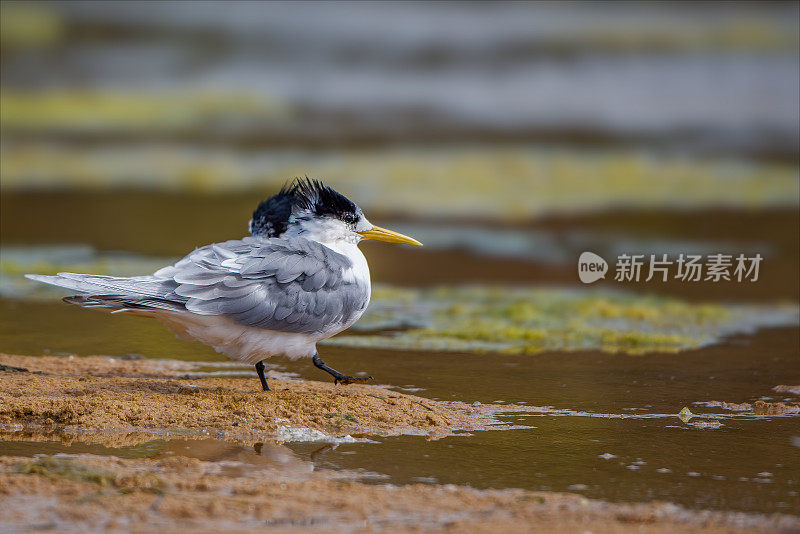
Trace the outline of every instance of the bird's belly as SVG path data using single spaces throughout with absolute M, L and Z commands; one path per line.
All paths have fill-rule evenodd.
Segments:
M 249 326 L 239 324 L 227 317 L 217 315 L 213 316 L 196 314 L 187 312 L 168 312 L 155 314 L 157 318 L 174 332 L 182 339 L 201 342 L 212 347 L 218 352 L 224 354 L 233 359 L 250 364 L 254 364 L 263 359 L 273 356 L 283 356 L 293 359 L 313 356 L 316 351 L 315 345 L 318 341 L 334 334 L 291 332 L 284 332 Z

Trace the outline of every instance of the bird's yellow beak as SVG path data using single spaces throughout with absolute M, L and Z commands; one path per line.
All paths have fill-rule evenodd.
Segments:
M 401 243 L 422 246 L 422 243 L 410 237 L 397 232 L 376 226 L 369 230 L 358 232 L 363 238 L 395 243 Z

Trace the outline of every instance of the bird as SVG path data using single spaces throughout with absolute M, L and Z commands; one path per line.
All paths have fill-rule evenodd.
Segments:
M 310 357 L 315 366 L 333 376 L 335 384 L 348 384 L 373 379 L 347 375 L 328 366 L 318 354 L 317 343 L 349 328 L 362 316 L 370 300 L 371 286 L 368 262 L 358 246 L 363 239 L 422 246 L 416 239 L 372 224 L 358 205 L 321 181 L 305 177 L 285 184 L 279 192 L 259 204 L 248 225 L 249 236 L 197 248 L 175 263 L 146 276 L 121 277 L 63 272 L 53 275 L 27 274 L 29 279 L 69 289 L 79 294 L 62 299 L 68 303 L 111 313 L 152 317 L 159 320 L 182 339 L 199 341 L 234 359 L 254 366 L 264 391 L 270 391 L 264 372 L 264 360 L 273 356 L 283 356 L 293 360 Z

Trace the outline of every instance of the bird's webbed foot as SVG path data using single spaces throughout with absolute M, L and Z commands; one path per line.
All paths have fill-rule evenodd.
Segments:
M 365 382 L 374 378 L 372 376 L 364 377 L 356 377 L 344 374 L 330 367 L 320 358 L 318 354 L 315 354 L 312 360 L 315 366 L 328 373 L 334 377 L 334 383 L 346 385 L 352 383 Z

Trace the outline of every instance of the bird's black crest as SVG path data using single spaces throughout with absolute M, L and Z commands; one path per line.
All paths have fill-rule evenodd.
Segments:
M 357 218 L 359 209 L 353 202 L 333 189 L 325 185 L 321 181 L 307 178 L 298 179 L 285 186 L 275 195 L 262 202 L 254 212 L 250 227 L 251 234 L 255 236 L 276 237 L 281 235 L 286 229 L 294 206 L 311 212 L 318 216 L 332 216 L 349 222 Z
M 324 185 L 321 181 L 312 179 L 305 178 L 295 180 L 287 191 L 293 195 L 296 203 L 307 210 L 312 211 L 319 216 L 328 215 L 339 217 L 345 214 L 355 214 L 358 208 L 353 202 L 333 189 Z

